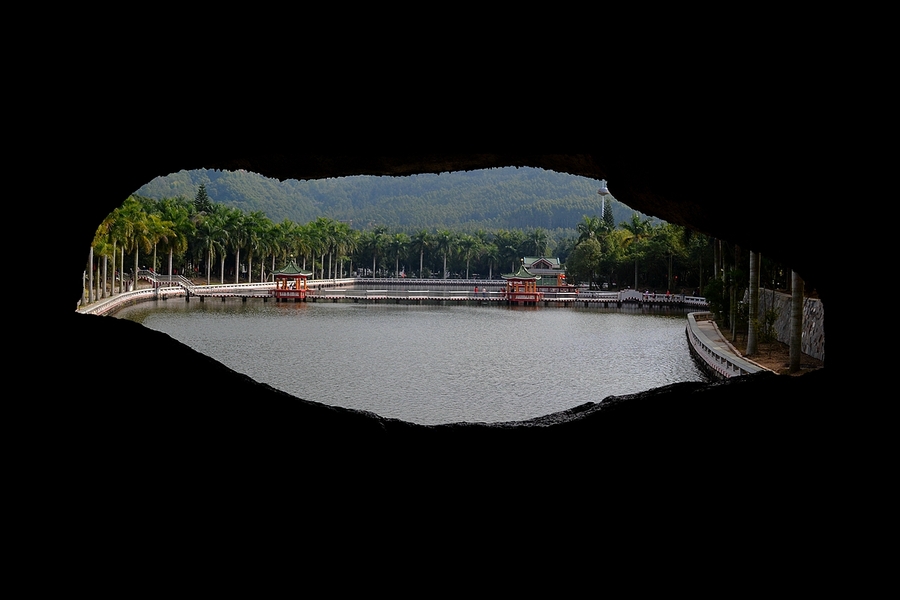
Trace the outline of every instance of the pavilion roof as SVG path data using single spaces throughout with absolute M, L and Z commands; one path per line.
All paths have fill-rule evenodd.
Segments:
M 516 273 L 512 274 L 500 275 L 504 279 L 509 279 L 528 280 L 532 279 L 537 280 L 541 279 L 541 277 L 532 273 L 522 264 Z
M 293 258 L 290 263 L 281 269 L 274 272 L 275 276 L 308 276 L 312 275 L 312 271 L 305 271 L 300 268 L 296 263 L 296 262 Z

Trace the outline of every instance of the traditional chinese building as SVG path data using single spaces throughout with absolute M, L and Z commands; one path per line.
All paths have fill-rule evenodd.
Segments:
M 544 279 L 551 279 L 555 280 L 558 274 L 565 274 L 565 269 L 558 258 L 542 257 L 526 257 L 522 258 L 522 265 L 532 273 Z
M 541 277 L 532 273 L 522 264 L 517 272 L 513 274 L 501 275 L 502 278 L 506 280 L 506 286 L 501 292 L 501 297 L 505 299 L 509 304 L 517 303 L 528 304 L 535 304 L 543 298 L 543 292 L 538 290 L 538 283 Z
M 273 291 L 273 295 L 277 301 L 286 301 L 293 300 L 297 302 L 306 300 L 308 288 L 307 287 L 307 280 L 312 272 L 302 270 L 297 265 L 293 257 L 289 264 L 280 270 L 274 272 L 275 289 Z
M 523 262 L 523 266 L 531 273 L 539 277 L 538 286 L 539 291 L 556 293 L 567 292 L 575 293 L 575 286 L 567 283 L 565 269 L 558 258 L 540 257 L 524 257 Z

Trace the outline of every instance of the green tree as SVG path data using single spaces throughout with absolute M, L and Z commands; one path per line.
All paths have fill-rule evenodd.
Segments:
M 436 233 L 434 239 L 436 250 L 443 255 L 443 278 L 447 278 L 449 274 L 447 270 L 447 257 L 454 245 L 455 239 L 453 232 L 447 229 L 443 229 Z
M 372 259 L 372 278 L 376 278 L 377 266 L 377 259 L 384 245 L 384 240 L 387 230 L 384 226 L 376 226 L 371 231 L 364 233 L 362 241 L 362 246 L 366 251 L 371 253 Z
M 358 242 L 357 232 L 354 232 L 346 222 L 335 222 L 334 230 L 335 238 L 335 251 L 338 264 L 338 268 L 334 275 L 336 277 L 343 277 L 343 261 L 350 257 L 355 252 Z
M 119 207 L 112 212 L 112 221 L 110 229 L 110 234 L 113 240 L 113 254 L 115 258 L 116 246 L 118 244 L 119 257 L 118 270 L 121 272 L 118 274 L 119 286 L 119 294 L 125 291 L 124 263 L 125 249 L 131 234 L 131 223 L 127 217 L 123 206 Z M 115 263 L 114 265 L 114 284 L 115 284 Z M 113 293 L 115 294 L 115 285 L 113 286 Z
M 651 285 L 655 287 L 664 285 L 666 290 L 674 290 L 675 286 L 674 272 L 676 261 L 680 262 L 686 257 L 683 228 L 673 224 L 665 223 L 650 229 L 649 234 L 644 243 L 643 250 L 644 261 L 647 266 L 647 278 Z
M 204 214 L 209 214 L 213 209 L 213 203 L 206 190 L 205 184 L 201 183 L 195 196 L 194 201 L 194 206 L 197 213 Z
M 225 245 L 224 241 L 226 234 L 224 219 L 223 215 L 218 211 L 214 209 L 201 216 L 196 226 L 196 232 L 198 241 L 200 246 L 206 254 L 206 259 L 207 285 L 211 284 L 211 267 L 213 258 L 219 254 L 224 256 L 225 250 Z
M 499 248 L 495 243 L 491 242 L 484 245 L 483 256 L 488 260 L 488 279 L 493 279 L 492 273 L 494 264 L 499 264 L 501 257 Z
M 611 197 L 604 197 L 603 224 L 605 231 L 610 232 L 615 229 L 615 219 L 613 214 Z
M 758 342 L 757 337 L 759 325 L 759 320 L 758 316 L 759 308 L 759 254 L 754 251 L 750 251 L 749 272 L 749 318 L 747 338 L 746 355 L 751 356 L 755 355 L 758 350 Z
M 500 230 L 495 233 L 494 242 L 497 246 L 502 262 L 507 262 L 511 265 L 509 273 L 514 273 L 517 269 L 517 265 L 524 255 L 521 250 L 524 240 L 524 233 L 516 230 Z
M 290 253 L 297 257 L 302 257 L 302 268 L 307 270 L 307 261 L 312 262 L 312 271 L 315 272 L 315 262 L 312 257 L 316 251 L 315 224 L 311 222 L 306 224 L 296 224 L 286 219 L 275 227 L 275 237 L 281 240 L 279 244 L 280 254 L 285 259 Z
M 415 233 L 411 240 L 411 248 L 419 253 L 419 266 L 418 277 L 423 278 L 423 260 L 425 251 L 430 248 L 431 241 L 431 237 L 426 230 L 422 229 Z
M 266 231 L 270 223 L 269 221 L 261 211 L 252 211 L 246 215 L 244 223 L 246 234 L 246 243 L 248 263 L 248 281 L 252 281 L 253 275 L 253 260 L 255 256 L 259 256 L 265 253 L 266 245 Z M 261 263 L 260 267 L 261 273 L 260 281 L 263 281 L 262 274 L 263 268 Z
M 164 249 L 168 255 L 168 263 L 167 274 L 171 278 L 173 274 L 173 265 L 175 253 L 182 254 L 188 249 L 190 239 L 194 234 L 194 225 L 190 217 L 190 209 L 182 200 L 171 198 L 165 198 L 159 202 L 159 210 L 163 219 L 171 224 L 170 233 L 164 240 Z
M 704 264 L 708 270 L 714 270 L 714 244 L 712 239 L 688 228 L 684 228 L 685 239 L 684 244 L 687 254 L 686 259 L 688 266 L 688 272 L 689 278 L 683 279 L 683 284 L 693 285 L 696 280 L 696 289 L 699 291 L 704 289 Z M 694 265 L 696 265 L 696 272 L 694 272 Z
M 395 258 L 395 267 L 394 276 L 399 277 L 399 264 L 400 256 L 406 252 L 411 240 L 408 235 L 404 233 L 397 233 L 387 239 L 387 245 L 388 252 Z
M 706 285 L 702 290 L 702 293 L 706 299 L 712 312 L 715 316 L 715 320 L 721 322 L 728 311 L 729 305 L 726 292 L 725 281 L 723 278 L 716 277 L 709 280 Z
M 156 212 L 147 215 L 147 235 L 152 244 L 153 255 L 152 266 L 153 273 L 158 273 L 157 249 L 160 243 L 167 245 L 169 241 L 176 235 L 173 229 L 174 223 L 165 220 Z
M 117 248 L 117 241 L 114 235 L 116 215 L 116 211 L 113 211 L 104 219 L 98 227 L 95 237 L 94 244 L 96 252 L 100 252 L 104 257 L 104 278 L 101 298 L 107 297 L 107 272 L 108 260 L 113 261 L 108 270 L 113 271 L 113 279 L 110 286 L 110 295 L 115 294 L 115 264 Z
M 599 237 L 604 227 L 604 222 L 599 217 L 595 216 L 588 217 L 586 214 L 576 226 L 578 234 L 578 244 L 586 240 Z
M 578 244 L 570 256 L 567 265 L 567 272 L 574 274 L 575 281 L 588 281 L 590 289 L 594 289 L 595 285 L 595 274 L 599 268 L 602 255 L 602 250 L 600 241 L 594 238 L 589 238 Z
M 124 221 L 125 238 L 123 243 L 126 251 L 133 252 L 134 256 L 133 274 L 136 279 L 139 268 L 140 251 L 149 252 L 153 247 L 154 242 L 151 234 L 149 218 L 141 202 L 133 196 L 129 196 L 123 204 L 120 214 Z
M 529 250 L 533 253 L 532 256 L 541 257 L 545 255 L 549 242 L 549 238 L 547 232 L 541 228 L 537 228 L 528 233 L 528 238 Z
M 457 243 L 466 264 L 466 279 L 469 279 L 469 272 L 470 260 L 477 250 L 479 243 L 477 238 L 467 234 L 462 234 L 459 238 Z
M 247 235 L 245 222 L 246 220 L 245 214 L 241 210 L 234 208 L 229 208 L 224 211 L 225 215 L 225 241 L 235 256 L 234 270 L 235 274 L 235 284 L 239 283 L 241 261 L 240 260 L 241 252 L 247 241 Z M 224 252 L 222 258 L 222 279 L 224 284 Z
M 346 247 L 346 253 L 349 261 L 348 274 L 354 272 L 353 263 L 353 259 L 356 255 L 362 243 L 361 232 L 348 227 L 349 231 L 348 232 Z
M 333 237 L 331 227 L 331 220 L 325 217 L 320 217 L 308 225 L 308 230 L 310 234 L 310 240 L 314 255 L 320 257 L 320 277 L 325 279 L 325 256 L 328 255 L 333 244 Z
M 637 212 L 633 212 L 630 221 L 620 223 L 620 227 L 625 230 L 630 234 L 625 243 L 625 246 L 634 259 L 634 289 L 638 290 L 638 262 L 641 252 L 641 242 L 649 236 L 652 231 L 652 219 L 648 218 L 642 220 Z

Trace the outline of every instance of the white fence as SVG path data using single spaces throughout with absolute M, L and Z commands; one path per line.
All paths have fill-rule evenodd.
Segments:
M 712 320 L 712 313 L 706 312 L 693 312 L 688 314 L 687 334 L 692 353 L 703 362 L 707 369 L 719 378 L 724 379 L 762 371 L 767 369 L 756 363 L 741 356 L 722 336 Z
M 343 278 L 339 279 L 313 279 L 307 281 L 308 289 L 321 298 L 354 297 L 373 299 L 383 297 L 415 299 L 422 298 L 466 299 L 471 300 L 500 299 L 499 293 L 505 286 L 505 281 L 497 280 L 362 278 Z M 201 297 L 269 297 L 274 286 L 273 282 L 251 283 L 224 283 L 205 285 L 196 285 L 182 277 L 159 276 L 150 271 L 139 271 L 139 279 L 150 281 L 153 287 L 119 294 L 76 308 L 80 312 L 87 314 L 105 314 L 126 304 L 144 300 L 182 296 Z M 654 305 L 677 304 L 704 308 L 708 306 L 705 298 L 671 294 L 655 294 L 631 290 L 616 291 L 586 291 L 559 293 L 545 292 L 544 300 L 561 302 L 582 301 L 613 303 L 640 303 Z M 358 289 L 371 286 L 378 289 Z

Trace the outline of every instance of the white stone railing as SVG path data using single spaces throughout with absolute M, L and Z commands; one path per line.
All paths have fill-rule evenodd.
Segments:
M 359 290 L 339 289 L 348 286 L 388 285 L 387 289 L 376 290 L 382 294 L 393 296 L 419 297 L 430 296 L 474 299 L 497 298 L 497 290 L 502 290 L 506 283 L 501 280 L 384 278 L 331 278 L 307 280 L 307 287 L 310 292 L 322 294 L 323 298 L 333 296 L 356 296 L 373 298 L 375 290 Z M 250 283 L 223 283 L 204 285 L 195 285 L 187 279 L 163 276 L 154 279 L 155 274 L 149 271 L 140 271 L 139 278 L 151 281 L 154 287 L 121 293 L 77 308 L 78 312 L 89 314 L 104 314 L 114 310 L 125 304 L 137 301 L 186 295 L 203 297 L 246 296 L 267 296 L 274 287 L 274 282 Z M 679 303 L 705 308 L 707 304 L 705 298 L 679 295 L 649 294 L 633 290 L 625 290 L 617 292 L 585 291 L 561 294 L 545 293 L 546 300 L 596 300 L 612 302 L 641 302 L 651 304 Z M 409 287 L 405 290 L 397 290 L 398 286 Z M 476 285 L 480 291 L 474 293 Z
M 721 335 L 712 319 L 712 313 L 706 312 L 696 312 L 688 314 L 687 334 L 692 353 L 699 359 L 718 377 L 724 379 L 763 371 L 767 369 L 756 363 L 741 356 Z M 705 327 L 700 323 L 706 323 Z M 711 337 L 710 333 L 716 334 Z

